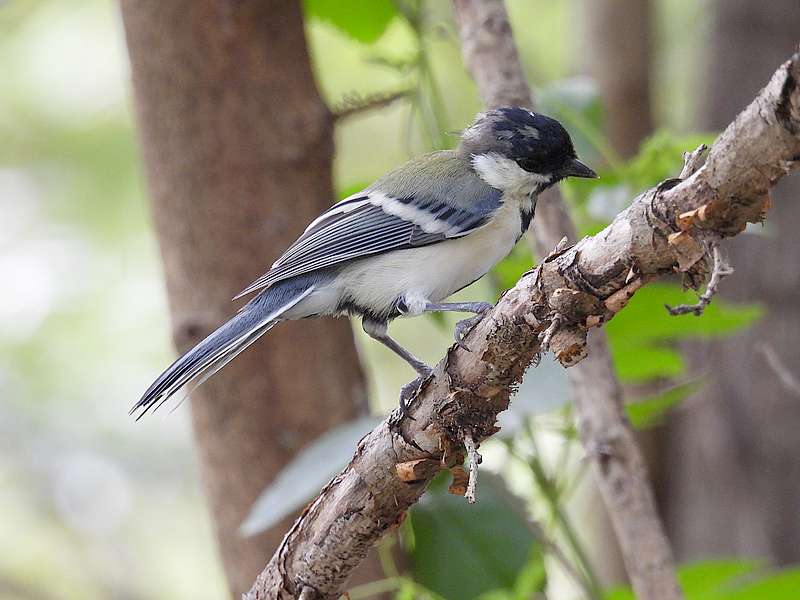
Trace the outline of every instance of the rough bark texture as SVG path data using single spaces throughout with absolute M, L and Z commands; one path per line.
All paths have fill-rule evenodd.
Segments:
M 243 0 L 236 2 L 212 0 L 122 0 L 122 10 L 131 60 L 134 92 L 155 223 L 162 252 L 176 347 L 184 352 L 237 310 L 230 298 L 260 273 L 331 200 L 332 121 L 316 90 L 309 63 L 299 2 Z M 365 390 L 349 324 L 343 320 L 324 320 L 281 326 L 192 394 L 191 409 L 202 473 L 231 590 L 238 595 L 247 589 L 291 522 L 259 536 L 243 539 L 237 530 L 255 498 L 277 471 L 306 443 L 331 426 L 353 418 L 365 407 Z M 382 576 L 374 562 L 369 578 Z
M 780 564 L 800 561 L 800 521 L 786 516 L 796 514 L 800 492 L 800 405 L 756 350 L 759 342 L 767 342 L 793 374 L 800 374 L 800 272 L 798 268 L 800 216 L 800 180 L 790 177 L 774 190 L 775 210 L 763 235 L 743 236 L 730 245 L 729 259 L 737 272 L 721 285 L 722 296 L 737 301 L 763 303 L 766 313 L 761 322 L 733 338 L 692 347 L 686 358 L 700 372 L 712 374 L 695 399 L 671 419 L 664 432 L 664 478 L 658 491 L 677 555 L 684 561 L 712 555 L 745 555 L 769 559 Z M 704 130 L 720 130 L 762 85 L 758 77 L 800 42 L 800 4 L 795 0 L 718 0 L 714 6 L 701 124 Z
M 597 83 L 605 110 L 605 128 L 611 145 L 620 155 L 627 157 L 636 154 L 640 141 L 652 131 L 652 118 L 650 97 L 651 49 L 651 0 L 584 0 L 581 4 L 581 16 L 586 32 L 582 55 L 587 71 Z
M 324 488 L 286 535 L 280 547 L 245 598 L 337 598 L 350 572 L 382 535 L 400 522 L 409 506 L 416 502 L 439 467 L 459 462 L 463 457 L 463 437 L 469 433 L 477 442 L 496 432 L 495 415 L 507 407 L 511 391 L 540 350 L 540 337 L 557 316 L 564 323 L 552 338 L 551 349 L 566 367 L 585 357 L 587 330 L 610 319 L 643 283 L 679 270 L 696 281 L 708 267 L 703 253 L 698 251 L 705 237 L 735 235 L 749 222 L 762 220 L 768 190 L 789 171 L 800 154 L 800 55 L 781 66 L 757 98 L 717 140 L 704 167 L 684 181 L 670 180 L 642 194 L 603 231 L 549 257 L 508 291 L 466 339 L 472 353 L 453 346 L 409 409 L 413 420 L 395 413 L 360 441 L 350 464 Z M 619 501 L 625 505 L 636 501 L 627 488 L 627 472 L 639 466 L 627 464 L 627 427 L 598 431 L 598 446 L 592 449 L 602 474 L 614 481 Z M 428 471 L 415 464 L 420 480 L 411 482 L 398 478 L 396 465 L 412 461 L 427 461 Z M 658 563 L 645 565 L 658 570 Z
M 579 429 L 584 447 L 594 458 L 596 479 L 622 551 L 627 572 L 639 598 L 644 600 L 680 598 L 671 551 L 656 510 L 644 461 L 631 429 L 625 420 L 622 405 L 622 389 L 616 375 L 604 331 L 594 331 L 591 342 L 592 350 L 587 358 L 568 373 Z M 503 0 L 455 0 L 454 4 L 465 62 L 477 84 L 483 100 L 489 106 L 513 104 L 534 107 L 533 99 L 522 68 Z M 576 231 L 557 189 L 552 187 L 539 201 L 533 227 L 536 253 L 545 257 L 563 237 L 576 241 Z M 598 455 L 592 450 L 602 444 L 606 431 L 618 431 L 620 460 L 616 461 L 616 469 L 603 469 Z M 625 31 L 622 37 L 634 35 Z M 641 108 L 634 102 L 634 109 Z

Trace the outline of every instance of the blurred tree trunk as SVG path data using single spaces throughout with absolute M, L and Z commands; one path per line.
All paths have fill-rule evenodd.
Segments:
M 176 346 L 184 352 L 237 310 L 230 298 L 257 277 L 331 200 L 332 120 L 317 91 L 310 66 L 299 2 L 271 0 L 122 0 L 122 11 L 131 60 L 134 92 L 156 228 L 162 251 Z M 330 427 L 354 417 L 367 407 L 364 382 L 348 320 L 323 320 L 281 325 L 196 391 L 190 403 L 197 447 L 224 566 L 234 597 L 247 590 L 288 527 L 289 520 L 260 536 L 243 539 L 237 530 L 255 498 L 276 473 L 303 445 Z M 367 563 L 366 579 L 382 576 L 376 562 Z
M 621 156 L 627 158 L 636 154 L 642 140 L 652 132 L 651 85 L 652 29 L 652 5 L 650 0 L 583 0 L 577 4 L 584 33 L 579 51 L 583 71 L 595 81 L 604 109 L 604 125 L 611 147 Z M 597 489 L 592 489 L 581 503 L 591 515 L 592 524 L 589 532 L 592 560 L 603 583 L 609 586 L 627 580 L 622 556 L 606 510 L 598 511 L 597 506 L 603 506 Z M 652 436 L 644 436 L 638 433 L 637 440 L 648 461 L 648 469 L 657 480 L 652 458 L 654 447 Z
M 583 0 L 580 4 L 581 15 L 585 31 L 585 46 L 581 51 L 584 68 L 597 83 L 604 108 L 606 133 L 613 148 L 624 158 L 636 154 L 641 140 L 651 133 L 652 123 L 650 88 L 651 58 L 651 0 Z
M 729 299 L 764 303 L 766 317 L 742 336 L 691 349 L 687 357 L 697 371 L 710 374 L 705 386 L 664 432 L 666 440 L 661 498 L 678 559 L 689 560 L 710 555 L 747 555 L 767 557 L 778 563 L 800 562 L 800 522 L 797 518 L 800 490 L 800 399 L 785 390 L 754 346 L 759 342 L 769 343 L 792 372 L 800 375 L 800 201 L 800 181 L 795 177 L 783 181 L 775 191 L 775 208 L 762 235 L 743 235 L 730 244 L 731 261 L 737 272 L 722 284 L 722 294 Z M 783 60 L 800 41 L 800 3 L 796 0 L 716 0 L 706 83 L 699 95 L 705 101 L 700 124 L 707 130 L 720 130 L 762 86 L 776 64 Z

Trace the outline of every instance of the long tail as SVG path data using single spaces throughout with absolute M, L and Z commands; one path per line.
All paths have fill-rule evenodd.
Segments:
M 157 378 L 131 410 L 130 414 L 138 413 L 137 421 L 151 409 L 155 410 L 182 388 L 191 382 L 194 384 L 189 393 L 221 369 L 276 324 L 282 315 L 310 294 L 316 286 L 310 281 L 299 281 L 296 279 L 278 283 L 259 294 L 236 315 L 179 358 Z

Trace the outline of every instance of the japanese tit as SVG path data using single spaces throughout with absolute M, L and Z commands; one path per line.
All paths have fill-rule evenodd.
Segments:
M 361 191 L 337 203 L 315 219 L 264 275 L 245 288 L 236 298 L 256 294 L 239 313 L 174 362 L 155 381 L 131 410 L 141 416 L 191 382 L 196 386 L 210 377 L 280 321 L 324 316 L 353 315 L 361 317 L 364 330 L 408 362 L 422 378 L 430 374 L 431 369 L 388 335 L 387 324 L 396 317 L 417 315 L 432 311 L 486 312 L 492 306 L 484 302 L 448 303 L 443 300 L 480 278 L 509 253 L 531 222 L 539 193 L 566 177 L 597 177 L 594 171 L 578 160 L 570 137 L 558 120 L 518 107 L 502 107 L 479 114 L 473 124 L 463 131 L 457 149 L 434 152 L 409 161 Z M 455 328 L 458 343 L 472 320 L 465 320 Z M 406 393 L 419 379 L 403 389 L 401 404 Z

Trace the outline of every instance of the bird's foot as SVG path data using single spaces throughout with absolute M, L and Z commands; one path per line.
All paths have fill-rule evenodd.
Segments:
M 456 345 L 468 352 L 472 350 L 465 344 L 463 340 L 470 332 L 483 318 L 487 312 L 493 308 L 492 304 L 484 302 L 480 303 L 475 303 L 475 310 L 476 314 L 472 317 L 458 321 L 455 326 L 454 333 L 454 337 Z
M 429 367 L 425 366 L 424 369 L 418 368 L 419 376 L 402 387 L 400 393 L 400 405 L 401 411 L 404 416 L 414 420 L 414 418 L 409 414 L 408 410 L 410 406 L 410 401 L 414 399 L 424 383 L 431 377 L 433 370 Z

